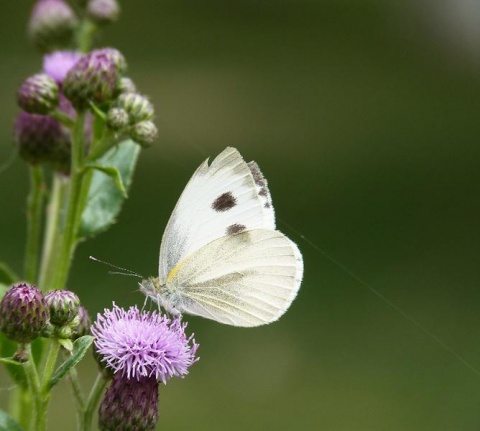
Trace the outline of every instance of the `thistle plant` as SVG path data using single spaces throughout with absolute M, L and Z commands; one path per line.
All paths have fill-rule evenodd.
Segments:
M 78 244 L 106 230 L 117 218 L 130 186 L 138 157 L 143 147 L 154 144 L 157 137 L 153 104 L 137 90 L 137 85 L 127 75 L 127 61 L 120 51 L 112 47 L 93 47 L 98 32 L 119 18 L 120 8 L 116 0 L 37 0 L 33 6 L 28 24 L 28 34 L 34 47 L 43 54 L 43 64 L 20 84 L 17 93 L 19 112 L 15 121 L 14 137 L 19 156 L 24 160 L 31 179 L 27 207 L 27 236 L 23 274 L 17 275 L 6 263 L 0 262 L 0 360 L 6 367 L 14 382 L 9 412 L 0 409 L 0 425 L 12 430 L 28 430 L 43 431 L 47 429 L 47 414 L 52 392 L 61 379 L 68 379 L 77 410 L 77 430 L 91 430 L 94 413 L 99 408 L 99 427 L 103 430 L 154 430 L 158 417 L 158 389 L 172 377 L 184 377 L 196 359 L 197 343 L 185 333 L 186 325 L 178 317 L 172 320 L 158 313 L 141 312 L 135 307 L 123 310 L 116 306 L 98 316 L 92 326 L 88 311 L 72 288 L 76 280 L 69 280 L 69 273 Z M 85 356 L 92 344 L 100 369 L 96 381 L 86 397 L 76 366 L 84 358 L 92 360 L 92 355 Z M 65 429 L 75 429 L 72 422 Z

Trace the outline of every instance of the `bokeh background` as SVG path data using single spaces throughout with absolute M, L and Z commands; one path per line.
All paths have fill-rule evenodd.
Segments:
M 108 268 L 87 260 L 90 254 L 147 275 L 156 275 L 159 243 L 170 212 L 194 169 L 208 156 L 214 156 L 227 146 L 236 146 L 247 159 L 256 159 L 269 181 L 280 229 L 298 243 L 305 259 L 305 279 L 298 297 L 287 314 L 275 324 L 250 330 L 234 328 L 196 318 L 188 319 L 200 345 L 200 361 L 185 380 L 173 380 L 161 389 L 159 430 L 200 430 L 471 431 L 480 429 L 480 375 L 389 305 L 389 300 L 442 340 L 475 369 L 480 370 L 480 238 L 478 201 L 480 194 L 480 6 L 476 0 L 365 0 L 358 2 L 335 0 L 208 0 L 122 1 L 123 15 L 119 23 L 105 30 L 97 46 L 116 46 L 128 57 L 130 75 L 155 104 L 160 137 L 156 145 L 142 153 L 131 193 L 117 224 L 99 237 L 79 246 L 69 284 L 93 315 L 115 302 L 121 305 L 144 304 L 133 278 L 107 275 Z M 0 158 L 6 160 L 12 150 L 12 123 L 16 112 L 14 93 L 22 79 L 41 69 L 41 58 L 28 43 L 24 33 L 32 1 L 2 1 L 0 20 Z M 28 189 L 27 169 L 19 159 L 0 175 L 0 257 L 21 271 L 25 239 L 25 199 Z M 73 409 L 66 385 L 61 385 L 53 398 L 51 431 L 71 429 Z M 96 375 L 94 361 L 89 357 L 79 367 L 83 383 L 88 388 Z M 0 374 L 0 401 L 4 407 L 12 383 L 4 373 Z M 348 273 L 352 273 L 389 299 L 384 301 Z

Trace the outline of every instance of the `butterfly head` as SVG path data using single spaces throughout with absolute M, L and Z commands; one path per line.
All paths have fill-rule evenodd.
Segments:
M 139 283 L 140 291 L 155 302 L 169 313 L 173 315 L 177 315 L 181 313 L 175 306 L 175 302 L 171 293 L 167 289 L 165 284 L 161 282 L 159 278 L 154 277 L 150 277 L 143 280 Z

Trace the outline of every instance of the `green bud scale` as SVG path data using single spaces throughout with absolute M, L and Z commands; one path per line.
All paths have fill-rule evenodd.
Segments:
M 46 74 L 36 74 L 26 79 L 20 87 L 17 93 L 17 100 L 20 107 L 25 111 L 34 114 L 47 114 L 54 110 L 59 105 L 59 89 L 57 84 L 51 77 Z
M 154 143 L 157 137 L 158 133 L 157 129 L 154 123 L 150 121 L 143 121 L 133 125 L 130 130 L 130 137 L 136 142 L 142 146 L 147 147 Z
M 50 320 L 53 325 L 60 327 L 67 325 L 69 323 L 77 316 L 80 304 L 80 300 L 76 294 L 67 290 L 56 290 L 48 292 L 45 296 L 45 300 L 50 312 Z
M 115 106 L 122 108 L 128 113 L 129 119 L 130 124 L 134 124 L 146 120 L 152 120 L 154 113 L 154 108 L 151 102 L 144 96 L 140 94 L 136 93 L 124 93 L 119 95 L 115 102 Z
M 48 323 L 48 310 L 45 299 L 40 291 L 34 286 L 29 285 L 25 283 L 19 283 L 11 287 L 6 293 L 0 303 L 0 330 L 5 333 L 8 338 L 20 343 L 26 343 L 31 341 L 41 335 Z
M 126 128 L 129 124 L 129 116 L 125 109 L 116 107 L 110 109 L 107 113 L 107 117 L 106 121 L 109 128 L 115 131 L 120 131 Z

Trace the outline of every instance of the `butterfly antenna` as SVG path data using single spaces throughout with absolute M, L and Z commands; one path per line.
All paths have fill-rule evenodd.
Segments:
M 141 278 L 146 278 L 141 275 L 131 270 L 121 267 L 117 266 L 113 264 L 99 259 L 92 256 L 89 256 L 90 259 L 94 261 L 98 262 L 122 271 L 123 272 L 115 271 L 109 271 L 109 274 L 113 274 L 131 276 Z
M 376 296 L 394 310 L 405 319 L 422 331 L 440 346 L 478 376 L 480 376 L 480 370 L 476 368 L 454 349 L 449 344 L 426 327 L 410 314 L 405 311 L 394 302 L 361 278 L 343 264 L 337 260 L 315 243 L 283 220 L 281 220 L 284 224 L 315 250 L 320 253 L 332 263 L 369 291 Z

